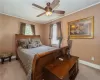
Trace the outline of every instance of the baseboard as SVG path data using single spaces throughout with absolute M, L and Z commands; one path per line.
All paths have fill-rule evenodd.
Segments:
M 12 56 L 12 59 L 16 59 L 16 56 Z
M 12 56 L 11 59 L 16 59 L 16 56 Z M 5 59 L 5 60 L 9 60 L 7 59 L 9 58 Z M 1 58 L 0 61 L 1 63 Z
M 100 70 L 100 65 L 94 64 L 83 60 L 79 60 L 79 63 L 86 65 L 93 68 L 98 69 Z
M 79 60 L 79 63 L 86 65 L 93 68 L 98 69 L 100 70 L 100 65 L 94 64 L 83 60 Z M 12 56 L 12 59 L 16 59 L 16 56 Z M 1 63 L 1 58 L 0 61 Z M 7 58 L 6 60 L 8 60 Z

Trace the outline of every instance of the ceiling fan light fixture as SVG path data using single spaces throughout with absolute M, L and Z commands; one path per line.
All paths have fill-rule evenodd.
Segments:
M 65 12 L 66 11 L 58 10 L 52 10 L 59 4 L 60 0 L 53 0 L 53 2 L 52 3 L 48 2 L 47 3 L 45 8 L 38 5 L 34 3 L 32 5 L 45 11 L 46 12 L 44 12 L 40 14 L 36 16 L 39 17 L 45 14 L 46 16 L 50 16 L 54 13 L 59 14 L 64 14 Z
M 51 16 L 52 14 L 52 12 L 51 11 L 47 11 L 46 14 L 47 16 Z

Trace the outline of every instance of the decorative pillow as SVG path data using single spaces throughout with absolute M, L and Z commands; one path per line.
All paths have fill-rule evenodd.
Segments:
M 29 45 L 28 43 L 28 48 L 35 48 L 41 46 L 42 46 L 41 40 L 38 38 L 34 39 L 31 39 L 31 41 Z
M 28 43 L 28 48 L 36 48 L 37 46 L 37 44 L 35 43 L 31 44 L 33 43 L 29 44 Z
M 23 48 L 28 48 L 29 40 L 30 39 L 22 39 L 18 40 L 18 46 L 22 47 Z
M 42 43 L 40 39 L 41 38 L 34 38 L 36 39 L 31 39 L 31 43 L 35 43 L 37 46 L 38 47 L 42 45 Z

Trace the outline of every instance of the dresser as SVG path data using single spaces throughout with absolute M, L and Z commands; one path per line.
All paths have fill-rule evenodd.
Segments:
M 78 62 L 78 57 L 74 56 L 71 56 L 71 58 L 69 58 L 67 56 L 59 58 L 53 62 L 49 64 L 44 67 L 44 80 L 75 80 L 77 74 L 78 74 L 79 69 L 78 65 L 79 67 Z

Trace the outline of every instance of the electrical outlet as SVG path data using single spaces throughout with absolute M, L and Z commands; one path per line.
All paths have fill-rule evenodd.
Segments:
M 94 61 L 96 59 L 93 57 L 91 57 L 91 60 Z

